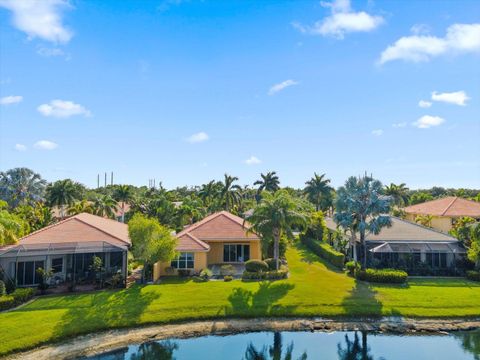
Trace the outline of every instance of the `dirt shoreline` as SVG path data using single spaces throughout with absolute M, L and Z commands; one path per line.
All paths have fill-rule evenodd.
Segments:
M 309 318 L 228 319 L 205 321 L 200 321 L 178 324 L 156 325 L 138 328 L 122 329 L 113 330 L 81 336 L 58 344 L 46 345 L 29 351 L 8 356 L 7 359 L 26 359 L 31 360 L 54 359 L 69 359 L 81 356 L 92 355 L 134 344 L 170 338 L 188 338 L 209 335 L 228 335 L 246 332 L 271 331 L 348 331 L 359 330 L 410 334 L 415 333 L 446 334 L 451 331 L 480 329 L 480 318 L 476 319 L 415 319 L 396 317 L 385 317 L 378 319 L 343 319 Z

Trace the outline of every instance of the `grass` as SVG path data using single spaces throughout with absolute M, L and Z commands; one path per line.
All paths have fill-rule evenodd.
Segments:
M 39 298 L 33 302 L 15 311 L 0 314 L 0 356 L 11 352 L 23 350 L 45 343 L 99 330 L 148 324 L 228 317 L 289 316 L 370 316 L 395 315 L 421 317 L 447 317 L 480 316 L 480 284 L 461 279 L 412 279 L 405 285 L 370 285 L 358 282 L 333 268 L 304 248 L 300 246 L 288 249 L 287 256 L 291 273 L 290 279 L 272 282 L 242 282 L 238 280 L 230 282 L 211 282 L 199 283 L 189 280 L 172 279 L 159 285 L 134 286 L 127 290 L 98 292 L 86 294 L 49 296 Z

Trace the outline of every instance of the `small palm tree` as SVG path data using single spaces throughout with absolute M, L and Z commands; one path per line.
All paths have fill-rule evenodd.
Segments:
M 99 216 L 106 217 L 114 219 L 116 215 L 117 207 L 117 202 L 111 196 L 107 195 L 101 195 L 97 197 L 96 197 L 93 205 L 94 213 Z
M 325 178 L 326 174 L 319 175 L 315 172 L 313 177 L 305 183 L 306 185 L 304 192 L 307 196 L 308 200 L 314 204 L 316 208 L 316 211 L 325 210 L 332 205 L 332 193 L 333 189 L 329 186 L 330 180 Z
M 259 185 L 259 186 L 257 190 L 257 203 L 260 199 L 260 195 L 262 191 L 264 191 L 275 192 L 280 189 L 280 185 L 279 187 L 280 182 L 278 176 L 277 176 L 275 171 L 273 171 L 266 174 L 261 173 L 261 179 L 258 180 L 254 182 L 254 186 Z
M 133 198 L 133 194 L 132 191 L 131 186 L 127 185 L 119 185 L 116 190 L 115 193 L 115 197 L 117 201 L 121 203 L 121 214 L 122 212 L 121 219 L 122 223 L 126 222 L 125 221 L 125 204 L 131 202 Z
M 0 201 L 0 247 L 6 245 L 15 244 L 18 240 L 18 238 L 24 235 L 28 232 L 29 228 L 28 223 L 22 219 L 17 215 L 11 213 L 6 210 L 7 204 L 5 201 Z
M 60 213 L 62 220 L 65 215 L 65 207 L 73 204 L 78 198 L 78 191 L 76 186 L 74 182 L 68 178 L 64 180 L 59 180 L 52 184 L 47 187 L 47 200 L 51 206 L 58 206 L 60 209 Z
M 420 224 L 423 226 L 428 227 L 432 227 L 432 223 L 433 217 L 434 216 L 426 214 L 424 215 L 419 215 L 415 217 L 415 222 Z
M 224 181 L 223 186 L 221 192 L 221 196 L 224 202 L 225 208 L 228 211 L 241 201 L 242 196 L 241 195 L 241 189 L 240 185 L 234 183 L 238 181 L 238 177 L 232 176 L 225 174 L 224 177 Z
M 392 182 L 389 186 L 385 186 L 384 193 L 386 195 L 391 197 L 392 199 L 392 203 L 397 206 L 400 207 L 404 206 L 408 204 L 409 198 L 409 189 L 404 182 L 399 185 L 397 185 L 393 183 Z
M 296 227 L 305 227 L 307 224 L 307 218 L 303 212 L 303 208 L 299 201 L 291 196 L 286 190 L 280 190 L 273 194 L 266 192 L 260 204 L 254 209 L 253 214 L 247 219 L 252 225 L 251 230 L 255 232 L 261 236 L 262 241 L 269 243 L 273 238 L 273 256 L 276 262 L 276 268 L 279 269 L 279 249 L 280 239 L 284 236 L 293 240 L 293 229 Z
M 91 203 L 84 199 L 82 200 L 74 203 L 67 211 L 68 215 L 74 215 L 82 213 L 88 213 L 93 214 L 94 210 Z

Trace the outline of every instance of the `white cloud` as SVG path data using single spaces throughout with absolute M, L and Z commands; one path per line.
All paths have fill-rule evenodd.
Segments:
M 67 60 L 70 60 L 71 58 L 70 54 L 65 53 L 63 50 L 57 47 L 51 48 L 40 46 L 37 49 L 37 54 L 44 57 L 63 57 Z
M 195 134 L 194 134 L 187 138 L 187 141 L 191 143 L 198 143 L 203 142 L 208 140 L 209 138 L 208 134 L 204 132 L 200 132 Z
M 377 136 L 379 136 L 383 135 L 384 131 L 381 129 L 377 129 L 372 131 L 372 135 Z
M 302 33 L 308 33 L 316 35 L 328 36 L 332 36 L 339 39 L 343 39 L 346 33 L 359 32 L 368 32 L 374 30 L 384 22 L 384 20 L 381 16 L 371 15 L 363 11 L 356 12 L 351 9 L 350 2 L 349 0 L 336 0 L 332 2 L 320 2 L 323 7 L 331 8 L 331 15 L 326 17 L 322 20 L 317 22 L 312 26 L 304 26 L 298 23 L 292 23 L 292 25 Z
M 7 97 L 2 97 L 0 100 L 0 104 L 3 105 L 9 105 L 19 103 L 23 100 L 23 97 L 21 96 L 5 96 Z
M 420 100 L 418 104 L 419 107 L 424 108 L 428 108 L 432 106 L 432 103 L 428 101 L 422 100 Z
M 379 63 L 383 64 L 390 61 L 401 60 L 415 62 L 429 61 L 432 57 L 449 54 L 457 54 L 475 52 L 480 52 L 480 22 L 473 24 L 453 24 L 447 28 L 446 34 L 443 38 L 427 35 L 415 35 L 402 37 L 383 51 L 380 58 Z
M 27 147 L 25 145 L 21 144 L 17 144 L 14 146 L 15 150 L 22 152 L 26 151 L 27 149 Z
M 261 162 L 261 160 L 256 157 L 252 155 L 253 156 L 251 156 L 247 159 L 245 161 L 246 164 L 249 165 L 253 165 L 260 164 Z
M 53 150 L 57 148 L 58 146 L 59 145 L 55 143 L 47 140 L 40 140 L 35 143 L 34 146 L 36 149 L 45 150 Z
M 402 128 L 407 126 L 407 123 L 405 122 L 399 122 L 401 123 L 396 123 L 392 125 L 395 128 Z
M 66 43 L 72 38 L 72 32 L 63 26 L 62 21 L 62 9 L 71 7 L 67 0 L 0 0 L 0 6 L 9 9 L 13 14 L 13 24 L 17 29 L 26 33 L 31 38 L 37 37 L 51 42 L 60 43 Z
M 90 116 L 91 115 L 90 111 L 81 105 L 75 103 L 71 101 L 60 100 L 53 100 L 48 104 L 44 104 L 40 105 L 37 109 L 42 115 L 60 118 L 65 118 L 76 115 Z
M 424 129 L 432 127 L 438 126 L 444 123 L 446 121 L 442 118 L 437 116 L 423 115 L 425 116 L 420 117 L 417 121 L 413 123 L 414 126 L 418 128 Z
M 426 34 L 430 33 L 430 28 L 428 25 L 424 24 L 414 24 L 410 29 L 411 32 L 416 35 Z
M 278 92 L 283 90 L 288 87 L 300 84 L 297 81 L 289 79 L 290 80 L 286 80 L 278 84 L 273 85 L 269 90 L 268 93 L 268 95 L 273 95 Z
M 432 94 L 432 100 L 435 101 L 443 102 L 457 105 L 461 106 L 465 106 L 467 101 L 470 99 L 467 95 L 465 91 L 460 91 L 448 93 L 439 93 L 435 91 Z

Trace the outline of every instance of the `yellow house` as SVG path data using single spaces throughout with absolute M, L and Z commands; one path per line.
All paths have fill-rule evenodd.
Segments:
M 222 211 L 210 215 L 185 229 L 176 235 L 178 240 L 177 249 L 179 256 L 169 263 L 159 262 L 154 265 L 154 281 L 158 280 L 161 276 L 178 274 L 178 270 L 189 270 L 198 274 L 201 270 L 213 265 L 222 264 L 242 264 L 251 259 L 261 259 L 261 253 L 260 238 L 254 233 L 248 231 L 250 224 L 241 218 L 226 211 Z
M 404 208 L 407 220 L 414 222 L 418 215 L 428 215 L 432 216 L 431 227 L 442 232 L 447 233 L 451 230 L 457 219 L 464 217 L 471 217 L 480 222 L 480 203 L 478 202 L 458 197 L 451 196 L 449 197 L 442 198 L 414 205 Z

